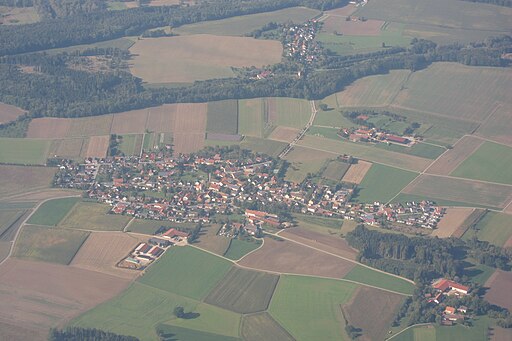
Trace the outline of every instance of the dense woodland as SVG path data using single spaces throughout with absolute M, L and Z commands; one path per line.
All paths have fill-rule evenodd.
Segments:
M 74 327 L 70 328 L 67 328 L 63 330 L 51 329 L 48 340 L 51 341 L 138 341 L 139 339 L 132 336 L 128 336 L 120 335 L 96 329 L 89 329 L 83 328 Z
M 491 4 L 495 5 L 508 7 L 512 7 L 512 0 L 464 0 L 462 1 L 474 2 Z

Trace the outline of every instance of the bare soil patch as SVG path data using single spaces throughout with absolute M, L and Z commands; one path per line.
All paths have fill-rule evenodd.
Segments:
M 447 238 L 453 235 L 470 215 L 475 210 L 472 208 L 448 208 L 445 214 L 439 223 L 436 230 L 433 231 L 432 236 L 436 236 L 442 238 Z
M 148 109 L 141 109 L 139 110 L 134 110 L 121 113 L 114 114 L 113 117 L 111 132 L 113 134 L 140 134 L 144 133 L 148 116 Z
M 46 117 L 42 118 L 37 118 L 32 120 L 29 125 L 27 133 L 27 138 L 66 138 L 69 134 L 70 129 L 72 120 L 65 118 L 55 118 Z
M 273 131 L 268 138 L 274 140 L 290 143 L 291 142 L 296 138 L 300 131 L 299 129 L 289 128 L 290 127 L 277 126 Z
M 482 145 L 484 141 L 480 139 L 469 136 L 465 136 L 458 142 L 457 142 L 453 148 L 445 153 L 439 158 L 427 169 L 427 173 L 442 175 L 448 175 L 456 169 L 459 165 Z
M 344 257 L 355 260 L 358 251 L 349 246 L 345 239 L 343 239 L 337 235 L 333 236 L 316 232 L 298 227 L 293 227 L 279 234 L 281 235 L 298 242 Z
M 0 124 L 9 122 L 17 119 L 17 117 L 22 115 L 27 112 L 26 111 L 22 109 L 12 105 L 7 104 L 0 102 Z
M 166 132 L 172 132 L 174 127 L 177 109 L 180 104 L 167 104 L 162 106 L 150 108 L 148 109 L 149 115 L 146 126 L 146 129 L 152 132 L 159 132 L 157 133 Z
M 122 259 L 127 256 L 132 249 L 134 249 L 139 242 L 148 239 L 133 235 L 120 232 L 107 232 L 95 233 L 93 232 L 82 246 L 73 259 L 70 265 L 74 267 L 96 271 L 129 279 L 137 276 L 140 272 L 116 267 L 116 264 Z
M 16 326 L 29 326 L 47 331 L 50 327 L 61 325 L 81 313 L 115 296 L 127 287 L 130 281 L 97 272 L 49 263 L 10 259 L 0 267 L 0 321 Z
M 289 241 L 279 241 L 269 238 L 265 238 L 263 247 L 243 258 L 238 264 L 251 268 L 281 273 L 285 273 L 309 275 L 336 278 L 342 278 L 353 268 L 355 264 L 344 260 Z
M 85 153 L 85 157 L 93 157 L 102 158 L 106 157 L 108 149 L 110 138 L 109 134 L 104 136 L 94 136 L 90 137 L 88 145 Z
M 361 182 L 372 165 L 372 163 L 366 161 L 358 160 L 356 164 L 352 164 L 348 170 L 345 174 L 342 179 L 343 182 L 348 182 L 356 184 L 360 184 Z
M 346 35 L 359 36 L 378 36 L 381 32 L 381 28 L 385 21 L 378 20 L 374 20 L 358 21 L 346 20 L 345 17 L 335 16 L 328 16 L 326 20 L 324 20 L 323 31 L 330 33 L 336 32 L 340 34 Z
M 50 187 L 56 168 L 20 166 L 0 165 L 0 197 L 10 195 L 27 192 L 33 190 L 46 188 Z
M 500 270 L 496 270 L 493 274 L 487 281 L 484 286 L 490 288 L 486 294 L 485 299 L 491 303 L 505 308 L 511 311 L 512 307 L 512 295 L 510 295 L 510 288 L 512 288 L 512 272 L 507 272 Z
M 362 329 L 363 335 L 357 339 L 368 341 L 375 340 L 382 340 L 386 338 L 386 335 L 393 319 L 403 300 L 403 296 L 387 292 L 372 288 L 362 286 L 358 288 L 356 293 L 348 304 L 344 305 L 343 309 L 345 317 L 351 325 Z

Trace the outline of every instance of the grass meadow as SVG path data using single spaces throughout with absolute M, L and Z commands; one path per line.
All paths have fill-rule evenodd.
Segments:
M 289 333 L 276 322 L 266 311 L 265 313 L 246 315 L 242 317 L 241 335 L 244 340 L 249 341 L 271 340 L 290 341 L 294 340 Z
M 376 271 L 370 268 L 365 267 L 358 265 L 351 270 L 344 278 L 345 279 L 354 281 L 366 284 L 380 288 L 394 291 L 400 293 L 408 295 L 412 295 L 415 288 L 414 284 L 388 274 Z
M 238 130 L 238 100 L 223 100 L 225 101 L 208 102 L 207 121 L 206 131 L 212 133 L 233 134 L 231 135 L 237 134 Z
M 231 239 L 229 246 L 227 250 L 224 255 L 224 257 L 234 260 L 238 260 L 244 256 L 248 253 L 256 249 L 261 246 L 261 241 L 257 240 L 249 241 L 241 239 Z
M 52 142 L 51 140 L 8 138 L 0 138 L 0 163 L 30 165 L 45 165 Z
M 239 100 L 238 134 L 256 137 L 263 137 L 265 125 L 265 117 L 264 110 L 265 104 L 264 99 L 260 98 L 250 99 Z
M 391 151 L 407 154 L 429 159 L 434 160 L 447 150 L 443 147 L 424 143 L 416 143 L 411 147 L 406 147 L 395 144 L 377 143 L 376 147 Z
M 42 204 L 36 212 L 32 215 L 28 221 L 29 224 L 52 226 L 56 226 L 66 215 L 72 208 L 76 203 L 80 201 L 80 198 L 62 198 L 60 199 L 54 199 L 46 202 Z
M 73 207 L 67 216 L 60 222 L 59 227 L 83 229 L 86 230 L 113 231 L 119 231 L 123 229 L 129 221 L 130 217 L 118 215 L 108 214 L 110 208 L 108 205 L 92 202 L 80 202 L 73 206 Z
M 464 239 L 471 239 L 476 234 L 479 240 L 485 241 L 498 246 L 503 247 L 512 236 L 512 215 L 489 211 L 485 215 L 477 224 L 474 229 L 469 229 L 463 236 Z

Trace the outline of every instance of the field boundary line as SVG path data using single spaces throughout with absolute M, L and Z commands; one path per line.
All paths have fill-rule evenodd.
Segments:
M 433 325 L 432 323 L 419 323 L 421 324 L 416 324 L 409 326 L 395 334 L 390 337 L 384 340 L 390 340 L 399 335 L 405 331 L 411 328 L 418 327 L 418 326 L 422 326 Z
M 127 232 L 127 228 L 132 224 L 135 219 L 135 217 L 131 217 L 133 218 L 128 222 L 127 223 L 123 229 L 122 232 L 125 233 Z
M 510 148 L 512 148 L 512 146 L 508 144 L 501 142 L 496 141 L 479 135 L 473 135 L 467 134 L 462 137 L 471 137 L 482 140 L 488 142 L 497 144 Z
M 261 240 L 262 242 L 259 247 L 255 249 L 242 256 L 242 257 L 236 260 L 234 260 L 235 263 L 240 261 L 251 254 L 257 251 L 264 246 L 264 238 L 257 238 L 257 240 Z M 229 246 L 228 249 L 229 251 Z M 231 244 L 230 245 L 231 247 Z

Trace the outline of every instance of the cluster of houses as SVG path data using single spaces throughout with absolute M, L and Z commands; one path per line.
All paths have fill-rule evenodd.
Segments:
M 470 288 L 454 281 L 443 278 L 441 278 L 434 281 L 432 284 L 435 294 L 427 294 L 426 297 L 429 303 L 440 304 L 446 296 L 451 297 L 459 297 L 468 295 Z M 441 320 L 442 325 L 450 326 L 457 322 L 464 321 L 465 319 L 468 308 L 463 305 L 457 306 L 459 307 L 446 306 L 441 315 L 442 319 Z
M 172 228 L 157 236 L 151 238 L 146 242 L 141 242 L 131 251 L 129 255 L 120 261 L 117 265 L 118 267 L 136 270 L 142 270 L 161 256 L 165 251 L 165 250 L 174 245 L 186 245 L 187 241 L 188 233 Z
M 382 131 L 377 128 L 360 127 L 358 128 L 342 128 L 338 133 L 339 138 L 347 139 L 353 142 L 367 142 L 380 143 L 378 142 L 394 143 L 405 146 L 411 146 L 416 143 L 416 139 L 411 136 L 399 136 Z
M 321 53 L 321 47 L 314 40 L 315 36 L 321 25 L 317 20 L 310 20 L 303 24 L 297 25 L 285 26 L 285 33 L 284 52 L 285 56 L 292 59 L 300 62 L 305 65 L 309 65 L 316 61 Z

